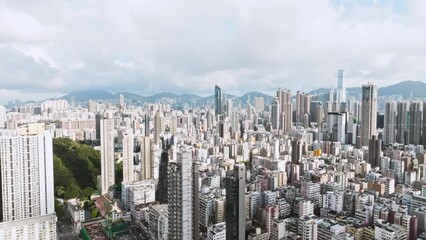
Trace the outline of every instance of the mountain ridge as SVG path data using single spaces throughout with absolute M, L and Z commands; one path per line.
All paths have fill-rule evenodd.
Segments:
M 119 95 L 122 94 L 126 99 L 138 104 L 159 102 L 168 99 L 172 99 L 177 105 L 190 104 L 194 104 L 198 105 L 203 104 L 212 104 L 215 96 L 211 95 L 204 97 L 192 93 L 178 94 L 167 92 L 163 92 L 151 95 L 145 96 L 129 92 L 119 92 L 114 94 L 104 90 L 86 90 L 84 91 L 80 91 L 72 92 L 60 98 L 70 101 L 74 98 L 74 101 L 80 102 L 84 102 L 90 99 L 95 100 L 118 100 Z M 379 96 L 384 96 L 399 95 L 405 98 L 411 97 L 418 98 L 426 98 L 426 82 L 407 80 L 398 83 L 383 87 L 378 88 Z M 265 100 L 265 104 L 270 103 L 274 97 L 270 95 L 257 91 L 252 91 L 239 96 L 228 94 L 224 94 L 223 99 L 233 99 L 236 104 L 240 103 L 243 104 L 249 101 L 253 103 L 255 97 L 263 97 Z M 347 96 L 361 96 L 361 87 L 351 87 L 347 89 Z M 310 94 L 316 94 L 327 93 L 331 88 L 320 88 L 307 92 Z

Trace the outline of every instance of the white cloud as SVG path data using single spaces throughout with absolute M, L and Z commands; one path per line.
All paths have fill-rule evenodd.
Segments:
M 118 60 L 116 60 L 115 63 L 117 65 L 124 68 L 133 68 L 133 66 L 134 66 L 132 62 L 122 62 Z
M 162 1 L 53 1 L 42 0 L 36 2 L 0 1 L 0 64 L 0 90 L 23 92 L 30 88 L 38 93 L 65 92 L 83 89 L 103 89 L 111 91 L 132 91 L 147 94 L 164 91 L 211 93 L 214 84 L 220 84 L 228 92 L 262 91 L 271 92 L 280 86 L 294 90 L 310 90 L 318 87 L 335 86 L 337 69 L 344 68 L 348 86 L 358 86 L 365 81 L 373 81 L 381 85 L 387 85 L 408 79 L 424 80 L 426 73 L 426 65 L 422 64 L 426 59 L 426 19 L 424 15 L 426 3 L 420 0 L 402 2 L 403 10 L 399 1 L 372 1 L 365 4 L 347 0 L 289 1 L 222 0 L 210 2 L 192 0 Z

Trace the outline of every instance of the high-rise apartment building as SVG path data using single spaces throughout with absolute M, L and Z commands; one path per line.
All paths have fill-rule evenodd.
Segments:
M 361 146 L 367 146 L 371 137 L 376 134 L 377 128 L 377 85 L 374 85 L 370 83 L 362 86 L 362 103 L 361 126 Z
M 245 176 L 246 172 L 245 169 L 245 165 L 235 165 L 234 168 L 233 174 L 228 176 L 224 181 L 226 192 L 226 238 L 229 239 L 243 240 L 247 238 L 245 238 L 246 212 L 245 201 L 245 193 L 246 187 Z
M 168 225 L 169 239 L 174 240 L 193 239 L 193 203 L 192 199 L 193 193 L 193 186 L 192 153 L 191 149 L 182 147 L 177 154 L 177 161 L 169 163 L 168 172 L 168 216 L 169 220 Z
M 379 166 L 380 156 L 381 158 L 382 140 L 378 138 L 374 134 L 371 139 L 369 139 L 368 158 L 368 160 L 372 167 L 377 166 Z
M 123 134 L 123 182 L 128 183 L 139 180 L 138 179 L 137 172 L 135 171 L 134 156 L 134 138 L 132 132 L 128 132 Z
M 164 133 L 164 117 L 162 116 L 162 112 L 158 111 L 155 113 L 154 120 L 154 144 L 158 145 L 160 142 L 160 136 L 163 131 Z
M 169 157 L 168 150 L 163 150 L 160 157 L 160 161 L 159 172 L 163 174 L 159 174 L 159 177 L 157 185 L 156 196 L 156 201 L 157 201 L 162 204 L 167 204 L 168 182 L 167 180 L 168 176 L 167 172 L 168 166 Z
M 150 116 L 147 114 L 145 114 L 144 117 L 144 131 L 145 137 L 149 137 L 150 135 Z
M 100 120 L 100 126 L 101 148 L 101 194 L 108 194 L 109 190 L 115 183 L 115 169 L 114 142 L 114 137 L 115 133 L 114 124 L 114 119 L 109 118 L 105 118 Z
M 265 101 L 263 97 L 255 97 L 254 100 L 254 106 L 257 112 L 263 112 L 265 108 Z
M 168 206 L 165 204 L 161 204 L 159 205 L 154 205 L 150 206 L 150 208 L 148 212 L 148 229 L 150 234 L 154 239 L 161 240 L 167 240 L 168 238 Z
M 278 89 L 277 94 L 278 101 L 279 103 L 280 109 L 279 114 L 280 112 L 279 123 L 279 129 L 283 131 L 284 132 L 289 132 L 291 128 L 292 122 L 292 112 L 291 97 L 291 93 L 289 90 L 283 89 Z
M 330 112 L 327 115 L 327 122 L 328 134 L 329 132 L 331 138 L 330 140 L 334 142 L 339 142 L 343 144 L 347 143 L 346 142 L 346 121 L 347 123 L 346 117 L 346 113 Z
M 394 101 L 389 101 L 385 103 L 385 114 L 384 139 L 384 143 L 385 145 L 394 143 L 396 140 L 396 130 L 397 110 L 397 103 Z
M 0 132 L 0 155 L 1 193 L 0 238 L 5 239 L 56 239 L 56 218 L 54 206 L 53 163 L 52 135 L 48 133 L 43 133 L 19 135 L 14 132 L 8 131 Z
M 309 114 L 310 112 L 310 98 L 309 94 L 302 92 L 298 91 L 296 94 L 296 121 L 297 123 L 301 123 L 303 122 L 303 118 L 305 114 Z
M 0 105 L 0 129 L 6 128 L 5 127 L 5 123 L 7 119 L 6 110 L 6 108 L 4 106 Z
M 280 125 L 280 105 L 279 100 L 278 98 L 274 98 L 271 105 L 271 127 L 274 131 L 275 130 L 279 129 Z
M 410 102 L 406 101 L 402 101 L 397 103 L 397 127 L 396 142 L 401 143 L 406 143 L 408 144 L 409 139 L 405 139 L 406 134 L 408 129 L 409 129 L 409 114 Z
M 141 180 L 150 179 L 154 178 L 154 142 L 152 138 L 146 137 L 142 137 L 138 139 L 138 140 L 140 148 L 140 163 L 141 167 L 139 179 Z
M 200 189 L 200 164 L 198 163 L 194 163 L 192 167 L 193 172 L 192 187 L 192 199 L 191 197 L 193 210 L 192 212 L 193 232 L 193 239 L 195 240 L 199 240 L 200 238 L 200 226 L 199 222 L 200 216 L 200 195 L 199 197 Z
M 422 140 L 423 146 L 425 146 L 426 148 L 426 101 L 424 101 L 423 104 L 423 115 L 422 136 Z
M 218 118 L 218 116 L 222 115 L 223 101 L 222 89 L 218 86 L 216 84 L 215 89 L 215 110 L 216 118 Z
M 292 163 L 297 164 L 302 160 L 303 148 L 303 142 L 300 140 L 295 139 L 291 141 L 291 157 Z
M 410 144 L 419 145 L 422 143 L 422 138 L 421 133 L 423 122 L 423 102 L 421 101 L 412 101 L 410 105 L 409 115 L 410 123 L 410 133 L 409 138 L 410 138 L 409 142 Z

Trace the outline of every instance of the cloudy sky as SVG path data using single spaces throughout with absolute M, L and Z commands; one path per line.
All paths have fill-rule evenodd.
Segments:
M 332 87 L 336 85 L 336 75 L 339 68 L 345 69 L 345 78 L 348 86 L 357 86 L 369 81 L 385 86 L 407 79 L 426 81 L 426 1 L 420 0 L 405 1 L 365 0 L 319 0 L 309 1 L 301 0 L 225 1 L 175 0 L 171 1 L 153 0 L 146 1 L 70 0 L 6 1 L 0 0 L 0 103 L 13 99 L 42 99 L 48 97 L 58 97 L 71 91 L 95 89 L 104 89 L 112 92 L 127 91 L 148 95 L 164 91 L 205 95 L 212 94 L 214 84 L 220 84 L 226 92 L 237 94 L 254 90 L 270 93 L 280 87 L 307 91 L 320 87 Z

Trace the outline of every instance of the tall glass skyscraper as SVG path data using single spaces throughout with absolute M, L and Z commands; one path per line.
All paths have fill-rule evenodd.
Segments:
M 344 75 L 344 71 L 345 70 L 342 69 L 338 70 L 338 89 L 340 92 L 340 102 L 346 102 L 346 87 L 345 87 L 343 75 Z
M 215 88 L 215 111 L 216 117 L 220 116 L 222 113 L 222 106 L 223 108 L 222 101 L 223 100 L 222 89 L 218 86 L 216 85 Z

